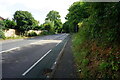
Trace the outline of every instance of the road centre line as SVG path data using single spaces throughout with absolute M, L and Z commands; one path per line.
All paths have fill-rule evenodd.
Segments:
M 14 47 L 16 48 L 7 49 L 9 50 L 1 51 L 0 53 L 12 51 L 13 50 L 21 48 L 19 47 Z M 27 46 L 32 45 L 38 42 L 33 42 L 34 43 L 31 43 L 27 45 L 24 46 Z M 61 36 L 56 36 L 58 37 L 53 38 L 53 40 L 59 37 Z M 39 40 L 38 43 L 39 42 L 43 40 Z M 59 43 L 56 45 L 57 46 Z M 40 42 L 42 43 L 44 42 Z M 23 45 L 22 47 L 24 47 Z M 62 33 L 62 35 L 63 35 L 63 34 Z
M 34 67 L 45 57 L 50 53 L 52 49 L 51 49 L 44 55 L 36 62 L 29 68 L 21 75 L 24 76 Z
M 9 50 L 1 51 L 0 53 L 7 52 L 17 49 L 21 48 L 19 47 L 14 47 L 16 48 L 7 49 Z
M 45 42 L 41 42 L 43 40 L 41 40 L 37 42 L 30 43 L 27 45 L 22 46 L 20 47 L 30 46 L 28 45 L 33 45 L 40 42 L 42 45 L 42 43 L 46 43 Z M 0 53 L 7 52 L 17 49 L 21 48 L 19 47 L 14 47 L 16 48 L 7 49 L 9 50 L 1 51 Z
M 41 44 L 45 42 L 41 42 L 43 40 L 39 40 L 41 41 L 30 43 L 29 44 L 19 47 L 17 47 L 6 50 L 0 52 L 0 53 L 7 52 L 17 49 L 21 48 L 22 47 L 33 45 L 36 43 L 40 42 L 42 43 Z
M 38 42 L 31 43 L 20 47 L 11 48 L 12 49 L 4 50 L 4 51 L 2 51 L 0 53 L 7 52 L 17 49 L 21 48 L 21 47 L 29 46 L 29 45 L 33 45 L 33 44 Z M 39 41 L 38 41 L 39 42 Z

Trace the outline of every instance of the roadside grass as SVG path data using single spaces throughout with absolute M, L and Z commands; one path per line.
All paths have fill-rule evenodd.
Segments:
M 31 37 L 20 36 L 16 36 L 18 37 L 7 37 L 3 39 L 1 37 L 0 41 L 7 40 L 20 39 L 24 39 L 29 38 Z
M 56 33 L 52 32 L 44 31 L 38 35 L 41 35 L 39 36 L 46 35 L 51 35 Z
M 7 40 L 22 39 L 24 39 L 33 37 L 37 36 L 50 35 L 54 34 L 55 33 L 43 31 L 42 33 L 38 34 L 34 33 L 36 32 L 31 32 L 27 34 L 26 35 L 26 36 L 19 35 L 15 37 L 14 36 L 12 37 L 8 37 L 0 38 L 0 41 Z
M 1 41 L 4 39 L 0 38 L 0 42 Z
M 102 78 L 107 79 L 105 78 L 118 79 L 120 78 L 119 74 L 120 76 L 120 47 L 117 46 L 117 47 L 113 45 L 101 47 L 101 43 L 97 44 L 97 42 L 93 42 L 88 40 L 85 40 L 84 37 L 80 36 L 80 33 L 75 33 L 77 34 L 73 34 L 72 39 L 72 45 L 73 53 L 75 60 L 77 68 L 77 71 L 80 78 L 82 78 L 86 79 L 86 80 L 90 78 L 91 79 Z

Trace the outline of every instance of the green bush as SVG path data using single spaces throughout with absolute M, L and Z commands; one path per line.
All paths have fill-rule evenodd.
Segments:
M 33 32 L 28 33 L 29 38 L 30 37 L 35 36 L 37 36 L 37 33 L 32 31 Z
M 49 33 L 47 31 L 43 31 L 42 30 L 41 35 L 47 35 Z
M 6 38 L 3 31 L 1 29 L 0 31 L 0 38 L 5 39 Z

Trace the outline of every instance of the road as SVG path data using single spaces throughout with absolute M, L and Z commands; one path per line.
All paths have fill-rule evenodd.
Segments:
M 56 34 L 58 35 L 53 35 L 38 37 L 33 38 L 29 39 L 15 41 L 11 41 L 3 42 L 2 47 L 2 52 L 1 50 L 2 58 L 2 77 L 5 78 L 45 78 L 47 73 L 46 71 L 50 72 L 48 71 L 50 70 L 51 72 L 51 69 L 64 45 L 67 41 L 68 37 L 67 39 L 68 34 Z

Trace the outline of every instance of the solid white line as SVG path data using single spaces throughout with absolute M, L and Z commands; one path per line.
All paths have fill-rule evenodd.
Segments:
M 17 49 L 21 48 L 19 47 L 14 47 L 16 48 L 12 48 L 8 50 L 2 51 L 0 53 L 7 52 Z
M 56 60 L 51 68 L 52 69 L 54 69 L 60 57 L 61 56 L 64 49 L 68 41 L 69 40 L 67 40 L 59 54 Z
M 57 46 L 61 43 L 60 42 L 55 45 Z
M 48 52 L 51 52 L 51 50 L 50 50 L 44 55 L 36 62 L 28 69 L 22 74 L 24 76 L 35 66 L 46 56 L 50 53 Z

